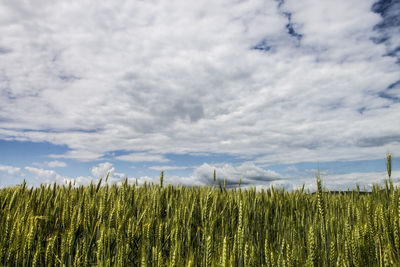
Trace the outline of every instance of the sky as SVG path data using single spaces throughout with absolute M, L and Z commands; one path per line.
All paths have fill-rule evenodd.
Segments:
M 387 178 L 385 158 L 389 152 L 393 155 L 392 177 L 397 184 L 400 174 L 400 0 L 345 0 L 329 1 L 307 0 L 222 0 L 218 1 L 156 0 L 137 1 L 53 0 L 1 0 L 0 5 L 0 187 L 20 184 L 24 179 L 31 185 L 73 182 L 78 185 L 94 182 L 110 173 L 109 183 L 119 183 L 126 178 L 133 183 L 158 182 L 161 170 L 165 172 L 165 183 L 188 185 L 212 185 L 214 168 L 219 181 L 226 179 L 229 186 L 236 186 L 240 178 L 242 187 L 283 187 L 290 190 L 305 186 L 312 190 L 316 188 L 315 175 L 320 172 L 324 186 L 332 190 L 353 188 L 357 185 L 368 190 L 374 184 L 381 184 Z

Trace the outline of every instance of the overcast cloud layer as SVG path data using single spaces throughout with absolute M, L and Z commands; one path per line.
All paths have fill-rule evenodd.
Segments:
M 67 146 L 71 150 L 64 154 L 52 154 L 47 166 L 63 166 L 62 158 L 84 161 L 101 160 L 107 152 L 124 150 L 126 155 L 117 155 L 115 159 L 130 162 L 168 162 L 167 153 L 223 153 L 244 157 L 260 166 L 308 161 L 360 160 L 382 158 L 388 151 L 400 151 L 400 23 L 397 15 L 400 8 L 399 1 L 346 0 L 328 1 L 262 0 L 238 1 L 234 0 L 208 1 L 163 0 L 137 1 L 97 1 L 91 0 L 51 1 L 45 0 L 30 2 L 15 0 L 2 0 L 0 6 L 0 139 L 11 140 L 44 141 Z M 267 172 L 248 176 L 250 180 L 260 177 L 279 177 L 277 173 L 261 170 L 253 164 L 252 171 Z M 44 170 L 37 166 L 27 170 L 32 173 Z M 225 172 L 235 178 L 235 171 L 226 167 Z M 6 172 L 18 172 L 14 167 L 3 167 Z M 195 173 L 202 168 L 195 170 L 194 175 L 202 181 L 207 178 Z M 243 175 L 249 166 L 243 165 L 239 170 Z

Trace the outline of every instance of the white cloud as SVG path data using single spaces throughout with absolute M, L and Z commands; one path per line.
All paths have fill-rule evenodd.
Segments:
M 110 173 L 115 171 L 115 168 L 114 168 L 112 163 L 106 162 L 98 164 L 98 165 L 91 168 L 91 174 L 95 177 L 105 177 L 110 171 Z
M 229 164 L 225 164 L 221 167 L 214 167 L 207 164 L 204 164 L 193 171 L 193 178 L 200 181 L 204 184 L 213 184 L 213 176 L 214 168 L 216 171 L 216 178 L 222 182 L 225 178 L 228 186 L 237 185 L 240 179 L 242 179 L 241 184 L 242 186 L 263 185 L 268 184 L 272 181 L 279 180 L 283 177 L 281 175 L 273 171 L 269 170 L 265 170 L 261 168 L 254 165 L 255 164 L 250 162 L 246 162 L 237 167 L 233 166 Z
M 164 184 L 194 186 L 213 185 L 213 173 L 215 167 L 217 180 L 222 182 L 226 179 L 228 188 L 237 187 L 240 179 L 242 178 L 241 187 L 246 188 L 253 186 L 259 189 L 265 189 L 272 186 L 280 188 L 284 188 L 289 191 L 299 189 L 304 185 L 305 189 L 312 192 L 316 190 L 316 176 L 317 170 L 312 170 L 300 171 L 293 169 L 293 174 L 287 176 L 283 176 L 273 171 L 263 169 L 255 165 L 251 162 L 247 162 L 237 166 L 229 164 L 212 166 L 207 164 L 204 164 L 194 169 L 190 175 L 184 176 L 170 175 L 167 170 L 164 174 Z M 53 170 L 46 169 L 27 166 L 22 169 L 30 174 L 25 175 L 20 168 L 4 165 L 0 165 L 0 171 L 6 172 L 9 175 L 0 180 L 0 186 L 4 186 L 13 185 L 21 183 L 24 176 L 28 177 L 27 182 L 30 185 L 49 184 L 56 183 L 62 185 L 70 182 L 76 186 L 83 185 L 87 185 L 91 183 L 98 183 L 100 178 L 103 178 L 103 183 L 106 175 L 110 173 L 108 181 L 109 184 L 121 184 L 126 177 L 129 183 L 134 184 L 137 180 L 139 185 L 143 185 L 145 182 L 159 184 L 159 175 L 152 176 L 130 177 L 124 174 L 116 171 L 112 163 L 104 162 L 91 167 L 91 176 L 66 177 Z M 337 174 L 321 171 L 321 176 L 323 187 L 332 191 L 354 189 L 358 184 L 361 190 L 370 190 L 374 184 L 384 185 L 384 180 L 388 178 L 386 172 L 357 172 L 341 174 Z M 400 186 L 400 171 L 392 171 L 392 180 L 396 186 Z
M 22 172 L 21 168 L 13 166 L 0 164 L 0 187 L 13 186 L 22 182 L 25 178 L 25 174 Z
M 375 43 L 370 39 L 377 35 L 374 26 L 382 20 L 379 15 L 371 11 L 373 0 L 335 1 L 330 3 L 314 0 L 303 2 L 288 0 L 278 10 L 278 2 L 254 0 L 244 2 L 232 0 L 187 2 L 182 0 L 166 1 L 114 1 L 110 3 L 98 3 L 93 0 L 60 2 L 38 1 L 34 8 L 24 1 L 0 1 L 0 133 L 0 139 L 43 141 L 69 146 L 70 151 L 61 155 L 50 155 L 56 159 L 66 158 L 84 161 L 102 160 L 107 152 L 119 150 L 128 151 L 149 151 L 120 156 L 116 159 L 134 162 L 167 162 L 166 153 L 224 153 L 248 157 L 258 164 L 289 163 L 301 161 L 319 161 L 381 158 L 388 151 L 400 150 L 400 125 L 392 122 L 400 121 L 399 87 L 391 89 L 392 100 L 381 93 L 400 76 L 400 70 L 395 56 L 382 56 L 388 51 L 384 43 Z M 291 25 L 302 37 L 298 43 L 287 31 L 288 18 L 283 15 L 283 11 L 291 13 Z M 270 47 L 269 51 L 251 50 L 263 40 Z M 399 28 L 392 28 L 384 34 L 395 34 Z
M 163 184 L 165 185 L 170 184 L 174 185 L 195 186 L 199 186 L 206 185 L 201 181 L 192 176 L 184 177 L 182 176 L 170 175 L 167 173 L 165 173 L 164 176 Z M 128 182 L 132 184 L 138 182 L 138 185 L 143 185 L 145 182 L 149 184 L 159 184 L 160 180 L 160 176 L 142 176 L 140 177 L 132 177 L 128 178 Z
M 115 159 L 124 161 L 135 162 L 167 162 L 170 160 L 159 154 L 157 154 L 140 152 L 138 153 L 133 153 L 119 156 L 115 157 Z
M 387 179 L 387 172 L 352 172 L 354 173 L 338 174 L 321 173 L 321 179 L 323 187 L 327 190 L 334 191 L 342 190 L 342 191 L 355 189 L 358 184 L 361 191 L 365 190 L 370 191 L 373 185 L 377 185 L 384 186 L 384 180 Z M 283 187 L 287 190 L 299 189 L 304 185 L 305 189 L 314 192 L 317 190 L 316 175 L 315 177 L 316 171 L 307 173 L 303 173 L 303 176 L 289 177 L 271 182 L 270 186 Z M 398 186 L 400 186 L 400 171 L 394 171 L 392 174 L 392 181 Z
M 262 169 L 249 162 L 238 166 L 234 166 L 227 164 L 215 168 L 218 180 L 222 182 L 226 178 L 228 187 L 237 187 L 239 181 L 242 177 L 241 187 L 246 188 L 253 186 L 259 189 L 266 189 L 272 186 L 279 188 L 284 188 L 289 191 L 302 188 L 303 184 L 305 189 L 315 193 L 317 188 L 316 179 L 317 170 L 307 170 L 303 172 L 296 172 L 294 176 L 282 176 L 274 171 Z M 320 171 L 323 187 L 332 191 L 342 190 L 342 191 L 355 189 L 358 184 L 361 191 L 365 190 L 369 191 L 375 183 L 384 186 L 384 181 L 387 177 L 387 172 L 357 172 L 342 174 L 333 174 L 326 172 Z M 164 175 L 164 184 L 184 185 L 188 186 L 197 185 L 213 185 L 213 176 L 214 166 L 205 164 L 195 169 L 192 174 L 186 177 L 169 175 L 167 171 Z M 146 176 L 137 178 L 140 186 L 145 182 L 159 184 L 159 176 L 150 177 Z M 400 186 L 400 171 L 392 171 L 392 180 L 396 186 Z M 129 183 L 136 183 L 136 178 L 130 178 Z
M 53 161 L 51 161 L 45 162 L 48 167 L 53 168 L 62 167 L 66 167 L 67 165 L 66 163 L 61 161 L 55 160 Z
M 184 185 L 188 186 L 197 185 L 213 185 L 213 178 L 214 168 L 216 171 L 216 176 L 217 180 L 223 182 L 226 178 L 227 185 L 228 187 L 237 186 L 240 179 L 242 179 L 241 186 L 246 187 L 260 185 L 267 185 L 272 181 L 281 179 L 281 175 L 273 171 L 262 169 L 249 162 L 247 162 L 237 166 L 233 166 L 230 164 L 217 165 L 213 166 L 206 164 L 197 167 L 193 170 L 192 174 L 185 177 L 173 175 L 170 175 L 167 170 L 164 174 L 164 184 Z M 148 176 L 138 177 L 139 184 L 143 184 L 145 181 L 149 183 L 159 183 L 159 176 L 150 177 Z M 129 182 L 135 182 L 137 178 L 130 178 Z M 178 166 L 172 166 L 173 171 Z
M 281 179 L 281 175 L 273 171 L 268 170 L 264 170 L 256 166 L 252 163 L 247 162 L 237 166 L 233 166 L 229 164 L 220 165 L 213 166 L 206 164 L 196 167 L 193 171 L 191 175 L 185 176 L 170 175 L 167 170 L 164 174 L 164 184 L 182 185 L 189 186 L 194 186 L 213 185 L 213 173 L 215 167 L 217 180 L 222 182 L 226 179 L 228 188 L 229 187 L 237 186 L 240 179 L 242 179 L 241 186 L 245 188 L 246 187 L 260 185 L 265 186 L 269 184 L 273 181 Z M 138 177 L 137 180 L 139 185 L 145 184 L 143 182 L 158 184 L 160 179 L 159 175 L 151 177 L 147 176 Z M 136 183 L 136 177 L 128 178 L 129 183 Z
M 59 185 L 64 185 L 69 183 L 73 184 L 77 186 L 82 185 L 88 185 L 91 181 L 95 181 L 99 180 L 91 177 L 87 177 L 79 176 L 74 178 L 66 177 L 56 172 L 57 171 L 27 166 L 24 169 L 30 173 L 28 176 L 29 178 L 27 182 L 29 186 L 37 186 L 41 184 L 53 184 L 55 181 Z
M 34 175 L 34 177 L 39 184 L 43 183 L 48 184 L 54 183 L 55 182 L 59 184 L 63 184 L 65 178 L 53 170 L 49 170 L 27 166 L 24 169 Z
M 60 185 L 64 184 L 68 184 L 70 182 L 76 186 L 83 185 L 87 185 L 92 182 L 97 183 L 103 177 L 103 183 L 105 178 L 108 172 L 109 173 L 108 182 L 109 184 L 117 183 L 121 183 L 127 176 L 123 173 L 115 172 L 115 168 L 114 168 L 112 163 L 104 162 L 92 167 L 90 171 L 91 171 L 92 176 L 86 176 L 68 177 L 64 176 L 53 170 L 49 170 L 41 168 L 38 168 L 27 166 L 24 169 L 33 175 L 34 181 L 34 185 L 45 184 L 51 184 L 55 182 Z
M 5 172 L 10 175 L 16 175 L 21 174 L 21 170 L 20 168 L 7 165 L 4 165 L 0 164 L 0 171 Z
M 118 183 L 120 182 L 128 176 L 123 173 L 120 173 L 115 171 L 115 167 L 113 167 L 113 164 L 108 162 L 103 162 L 105 163 L 100 163 L 96 166 L 91 167 L 91 173 L 93 177 L 89 178 L 92 179 L 97 180 L 101 178 L 105 179 L 108 173 L 108 182 L 113 183 Z

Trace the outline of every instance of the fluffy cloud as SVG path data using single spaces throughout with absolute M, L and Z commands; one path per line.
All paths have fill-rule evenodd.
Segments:
M 5 172 L 10 175 L 14 175 L 19 174 L 21 173 L 21 169 L 20 168 L 7 165 L 1 165 L 0 163 L 0 171 Z
M 164 184 L 195 186 L 213 185 L 213 173 L 215 168 L 217 180 L 222 182 L 226 179 L 228 188 L 237 187 L 240 179 L 242 188 L 254 187 L 258 189 L 266 189 L 270 187 L 284 188 L 289 191 L 302 188 L 303 184 L 305 189 L 312 192 L 316 191 L 316 175 L 318 170 L 314 169 L 301 172 L 295 168 L 291 168 L 292 174 L 288 176 L 283 176 L 271 170 L 265 170 L 249 162 L 236 166 L 226 164 L 213 166 L 206 164 L 196 167 L 190 175 L 184 176 L 170 175 L 167 170 L 164 174 Z M 61 185 L 71 183 L 76 186 L 83 185 L 88 185 L 92 182 L 97 183 L 100 178 L 104 178 L 109 173 L 108 183 L 113 184 L 121 184 L 126 177 L 131 184 L 138 182 L 139 186 L 145 183 L 159 184 L 159 175 L 153 176 L 129 177 L 122 173 L 116 172 L 115 167 L 110 162 L 105 162 L 96 165 L 91 168 L 91 176 L 66 177 L 53 170 L 32 167 L 28 166 L 23 169 L 17 168 L 12 166 L 0 165 L 0 171 L 6 172 L 8 176 L 0 177 L 0 186 L 4 186 L 20 184 L 26 175 L 28 185 L 51 184 L 55 182 Z M 361 190 L 371 190 L 372 186 L 376 184 L 383 186 L 387 176 L 387 172 L 368 172 L 370 173 L 357 172 L 342 174 L 336 174 L 322 171 L 321 176 L 323 187 L 332 191 L 354 189 L 358 184 Z M 400 171 L 392 171 L 392 180 L 396 186 L 400 186 Z
M 46 162 L 46 165 L 51 168 L 62 167 L 66 167 L 67 165 L 66 163 L 61 161 L 55 160 L 56 161 L 52 161 Z
M 95 177 L 105 177 L 110 171 L 110 173 L 115 171 L 115 168 L 114 168 L 112 163 L 106 162 L 105 163 L 101 163 L 96 166 L 95 166 L 91 168 L 91 174 Z
M 229 164 L 225 164 L 221 166 L 213 166 L 205 164 L 196 168 L 191 175 L 184 177 L 169 174 L 167 170 L 164 175 L 164 184 L 168 184 L 194 186 L 213 185 L 213 172 L 215 167 L 217 176 L 217 180 L 222 182 L 226 178 L 228 188 L 237 187 L 240 179 L 242 179 L 241 188 L 255 187 L 258 189 L 266 189 L 272 186 L 278 188 L 284 188 L 289 191 L 299 189 L 304 186 L 305 190 L 316 191 L 317 187 L 316 182 L 317 169 L 301 172 L 297 171 L 297 169 L 293 169 L 295 175 L 283 176 L 273 171 L 261 169 L 252 163 L 245 163 L 238 166 L 233 166 Z M 358 172 L 342 174 L 336 174 L 322 171 L 320 174 L 322 181 L 323 187 L 332 191 L 354 189 L 358 184 L 361 190 L 371 190 L 373 185 L 378 184 L 384 186 L 384 181 L 387 177 L 387 172 L 372 172 L 366 173 L 362 172 Z M 152 177 L 144 176 L 137 179 L 140 186 L 145 182 L 150 183 L 159 183 L 159 176 Z M 392 171 L 392 180 L 398 186 L 400 186 L 400 171 Z M 129 178 L 129 183 L 135 183 L 137 178 Z
M 213 167 L 207 164 L 203 164 L 203 165 L 194 170 L 192 178 L 199 181 L 203 184 L 213 184 L 213 173 L 215 168 L 217 178 L 221 182 L 226 179 L 228 186 L 238 185 L 240 179 L 242 178 L 241 185 L 246 186 L 266 185 L 273 181 L 282 179 L 281 175 L 273 171 L 263 169 L 254 165 L 254 163 L 250 163 L 246 162 L 241 165 L 236 167 L 229 164 L 225 164 L 221 167 Z
M 84 161 L 101 160 L 109 151 L 149 151 L 119 156 L 119 160 L 167 162 L 164 154 L 207 152 L 246 156 L 259 164 L 379 158 L 387 152 L 400 150 L 400 125 L 392 122 L 400 120 L 399 83 L 400 72 L 396 56 L 387 52 L 396 49 L 386 42 L 397 43 L 398 24 L 383 27 L 379 26 L 394 12 L 396 5 L 375 14 L 371 8 L 375 1 L 367 0 L 323 2 L 314 0 L 299 1 L 235 1 L 229 0 L 188 2 L 183 0 L 165 1 L 114 1 L 110 3 L 100 3 L 93 0 L 60 2 L 43 0 L 32 4 L 22 1 L 4 0 L 0 5 L 0 139 L 43 141 L 69 146 L 70 152 L 50 156 L 54 158 L 69 158 Z M 233 175 L 239 170 L 226 168 L 221 170 Z M 389 36 L 387 40 L 373 41 L 381 35 Z M 243 179 L 250 184 L 258 175 Z M 260 173 L 261 177 L 276 177 L 272 174 Z
M 36 185 L 41 183 L 48 184 L 55 182 L 59 184 L 71 183 L 77 186 L 82 185 L 87 185 L 93 182 L 97 183 L 100 178 L 104 178 L 109 173 L 108 183 L 112 183 L 120 184 L 126 177 L 130 183 L 136 183 L 136 180 L 140 186 L 145 183 L 159 183 L 159 176 L 127 177 L 125 174 L 116 172 L 112 163 L 104 162 L 92 167 L 91 172 L 92 176 L 80 176 L 72 178 L 65 177 L 53 170 L 49 170 L 27 166 L 24 169 L 32 175 L 35 180 Z M 222 181 L 226 179 L 228 187 L 237 186 L 241 178 L 241 183 L 242 187 L 255 186 L 268 186 L 272 182 L 280 180 L 283 177 L 275 172 L 261 169 L 252 163 L 245 163 L 236 167 L 229 164 L 225 164 L 219 167 L 215 167 L 218 181 Z M 207 164 L 203 164 L 195 169 L 192 174 L 186 177 L 171 175 L 166 170 L 164 181 L 165 184 L 181 185 L 191 186 L 196 185 L 213 185 L 213 177 L 214 167 Z
M 342 190 L 342 191 L 355 189 L 358 184 L 361 191 L 370 191 L 373 185 L 377 185 L 384 186 L 384 182 L 387 177 L 387 172 L 355 172 L 353 173 L 339 174 L 321 173 L 321 178 L 323 186 L 325 190 L 335 191 Z M 271 182 L 270 186 L 278 187 L 282 188 L 283 187 L 287 190 L 293 190 L 302 188 L 303 184 L 305 189 L 314 192 L 317 190 L 316 177 L 317 170 L 314 170 L 308 173 L 304 173 L 300 176 L 286 178 L 276 181 Z M 392 180 L 395 185 L 400 186 L 400 171 L 394 171 L 392 174 Z
M 112 163 L 106 162 L 98 164 L 98 165 L 91 168 L 91 173 L 95 179 L 105 178 L 108 173 L 108 180 L 112 183 L 117 183 L 124 179 L 127 176 L 123 173 L 121 173 L 115 172 L 115 168 L 114 168 Z M 93 178 L 89 178 L 92 179 L 94 179 Z
M 12 186 L 21 182 L 22 182 L 25 177 L 25 175 L 21 169 L 21 168 L 13 166 L 0 164 L 0 188 L 6 186 Z
M 97 183 L 101 178 L 105 178 L 108 173 L 109 173 L 108 183 L 121 183 L 127 176 L 123 173 L 115 172 L 115 168 L 114 168 L 112 163 L 104 162 L 94 166 L 90 169 L 92 176 L 84 176 L 70 177 L 66 177 L 53 170 L 50 170 L 28 166 L 24 168 L 29 174 L 29 177 L 33 176 L 34 179 L 31 181 L 27 181 L 32 183 L 32 185 L 47 184 L 51 184 L 55 182 L 62 185 L 70 182 L 76 186 L 83 185 L 87 185 L 93 182 Z
M 214 168 L 216 172 L 217 184 L 219 180 L 223 183 L 226 178 L 227 186 L 229 187 L 238 186 L 239 180 L 241 179 L 241 187 L 258 186 L 267 186 L 274 181 L 279 180 L 283 177 L 274 171 L 266 170 L 256 166 L 252 163 L 247 162 L 237 166 L 232 166 L 231 164 L 227 164 L 212 166 L 208 164 L 204 164 L 195 168 L 192 173 L 192 174 L 185 177 L 168 174 L 168 166 L 161 168 L 161 166 L 156 166 L 166 171 L 164 174 L 164 184 L 168 184 L 192 186 L 212 185 L 214 184 L 213 180 Z M 145 181 L 149 183 L 159 183 L 159 176 L 150 177 L 148 176 L 138 178 L 138 183 L 142 185 Z M 176 166 L 170 166 L 171 170 L 184 169 Z M 136 182 L 136 178 L 131 178 L 129 182 Z M 159 168 L 151 168 L 155 169 L 159 170 Z
M 38 184 L 42 184 L 42 183 L 46 184 L 50 184 L 55 182 L 59 184 L 63 184 L 65 182 L 65 178 L 53 170 L 49 170 L 27 166 L 24 169 L 34 176 Z

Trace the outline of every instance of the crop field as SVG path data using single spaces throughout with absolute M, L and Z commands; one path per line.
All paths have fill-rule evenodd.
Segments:
M 5 266 L 392 266 L 400 264 L 400 191 L 388 178 L 384 187 L 374 186 L 371 193 L 365 194 L 356 189 L 350 192 L 333 194 L 323 187 L 317 175 L 318 190 L 314 195 L 301 189 L 291 192 L 274 188 L 258 191 L 253 188 L 248 189 L 234 188 L 228 189 L 222 184 L 204 187 L 163 186 L 161 175 L 160 184 L 131 185 L 126 181 L 120 186 L 107 184 L 105 180 L 88 186 L 56 185 L 28 188 L 25 183 L 19 186 L 0 189 L 0 265 Z

